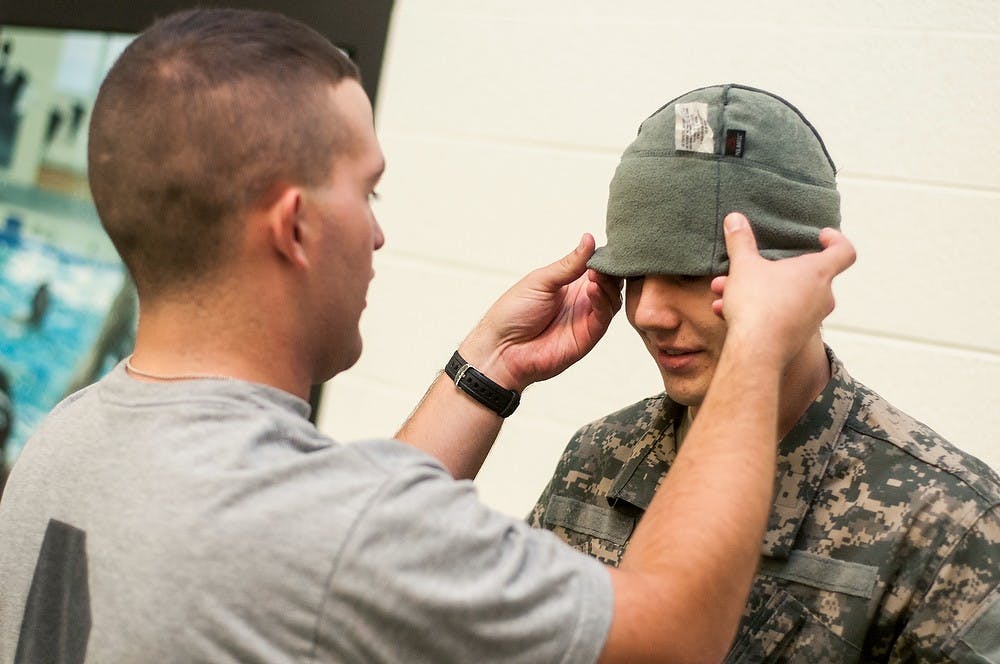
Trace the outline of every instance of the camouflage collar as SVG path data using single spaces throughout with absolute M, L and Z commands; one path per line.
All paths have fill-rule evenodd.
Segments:
M 762 555 L 784 559 L 788 559 L 803 519 L 811 504 L 842 430 L 853 408 L 855 397 L 855 383 L 831 350 L 826 348 L 831 367 L 831 378 L 824 390 L 810 406 L 788 434 L 780 441 L 777 455 L 776 494 L 763 544 Z
M 783 559 L 788 558 L 805 515 L 811 504 L 841 432 L 853 407 L 855 399 L 855 383 L 831 350 L 826 348 L 831 366 L 831 380 L 791 430 L 779 443 L 776 476 L 776 494 L 762 548 L 762 555 Z M 673 462 L 676 453 L 675 436 L 675 423 L 684 408 L 663 394 L 659 411 L 632 448 L 627 460 L 614 478 L 607 495 L 608 503 L 614 507 L 643 511 L 648 507 L 662 476 Z M 650 482 L 653 473 L 658 477 Z
M 676 456 L 675 423 L 686 407 L 673 401 L 664 393 L 657 397 L 660 403 L 652 402 L 649 407 L 656 409 L 655 414 L 642 434 L 631 448 L 631 452 L 612 482 L 607 497 L 609 505 L 616 508 L 630 506 L 634 509 L 645 511 L 662 479 Z

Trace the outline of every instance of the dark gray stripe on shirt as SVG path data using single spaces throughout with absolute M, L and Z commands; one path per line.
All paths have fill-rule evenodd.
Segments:
M 551 496 L 544 517 L 545 524 L 556 526 L 561 526 L 579 532 L 609 540 L 617 544 L 624 544 L 630 535 L 634 526 L 634 519 L 611 509 L 606 509 L 563 496 Z
M 771 558 L 764 558 L 759 569 L 760 574 L 776 577 L 822 589 L 829 590 L 868 599 L 872 597 L 877 580 L 877 567 L 839 560 L 801 551 L 792 551 L 787 562 Z
M 993 603 L 967 630 L 960 640 L 964 643 L 985 661 L 993 663 L 1000 663 L 1000 597 L 993 602 Z

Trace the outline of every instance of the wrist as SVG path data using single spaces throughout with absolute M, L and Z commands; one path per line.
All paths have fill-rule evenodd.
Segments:
M 794 353 L 786 354 L 779 344 L 772 339 L 761 339 L 759 335 L 752 334 L 739 327 L 732 326 L 727 331 L 723 354 L 729 363 L 735 365 L 752 367 L 754 371 L 776 376 L 780 376 L 786 368 L 790 358 Z
M 503 358 L 503 346 L 500 342 L 487 339 L 487 335 L 479 334 L 475 331 L 459 345 L 457 351 L 465 361 L 490 378 L 493 382 L 506 389 L 522 392 L 527 384 L 510 370 Z
M 470 363 L 457 350 L 445 366 L 444 372 L 452 381 L 456 389 L 462 391 L 473 400 L 492 411 L 501 418 L 506 418 L 515 411 L 520 402 L 520 392 L 503 387 Z

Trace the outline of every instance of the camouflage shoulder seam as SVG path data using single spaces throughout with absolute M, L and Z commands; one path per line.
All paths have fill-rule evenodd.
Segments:
M 852 424 L 853 416 L 845 424 L 845 428 L 850 430 L 859 435 L 883 442 L 895 448 L 901 452 L 921 463 L 934 468 L 946 474 L 962 484 L 984 501 L 988 509 L 1000 503 L 1000 485 L 988 478 L 976 476 L 990 487 L 992 491 L 985 491 L 981 486 L 958 473 L 955 468 L 950 468 L 917 454 L 915 451 L 886 436 L 880 435 L 870 429 L 857 427 Z M 951 447 L 964 456 L 970 456 L 963 451 L 948 444 Z M 947 443 L 947 441 L 934 432 L 941 442 Z
M 962 531 L 961 536 L 956 538 L 954 543 L 945 554 L 941 556 L 931 578 L 937 578 L 940 573 L 942 568 L 951 557 L 960 544 L 967 539 L 975 526 L 991 515 L 1000 520 L 1000 503 L 995 503 L 979 511 L 976 515 Z M 928 593 L 933 589 L 933 583 L 927 583 L 927 589 L 920 599 L 921 604 L 925 601 Z M 962 514 L 973 512 L 971 507 Z

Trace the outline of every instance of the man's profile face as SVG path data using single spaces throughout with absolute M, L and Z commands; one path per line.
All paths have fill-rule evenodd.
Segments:
M 345 79 L 331 90 L 331 120 L 342 124 L 346 135 L 324 186 L 308 188 L 303 193 L 301 214 L 311 217 L 312 238 L 306 238 L 313 278 L 313 310 L 316 322 L 313 332 L 318 338 L 317 347 L 321 348 L 316 379 L 326 379 L 353 365 L 360 356 L 362 344 L 358 324 L 364 308 L 369 284 L 373 276 L 372 255 L 385 241 L 371 207 L 373 193 L 384 168 L 384 159 L 374 132 L 371 106 L 361 86 L 355 80 Z
M 710 288 L 712 276 L 648 275 L 626 280 L 625 307 L 628 320 L 639 334 L 656 363 L 661 374 L 666 392 L 675 401 L 684 405 L 698 407 L 702 403 L 719 360 L 727 332 L 726 323 L 712 312 L 711 304 L 716 297 Z

